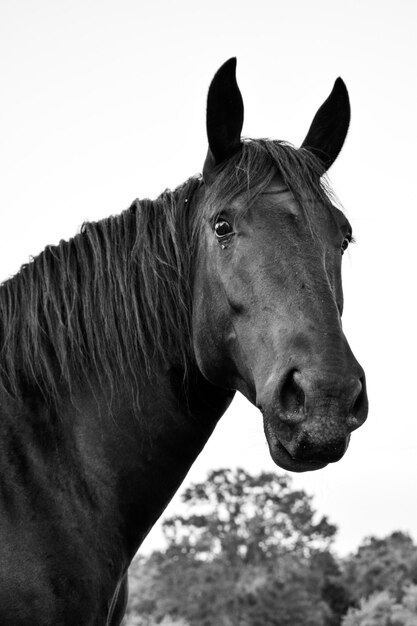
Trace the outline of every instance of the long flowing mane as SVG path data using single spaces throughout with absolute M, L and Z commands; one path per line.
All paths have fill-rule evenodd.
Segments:
M 203 183 L 201 177 L 194 177 L 173 191 L 167 190 L 155 200 L 136 200 L 125 212 L 94 223 L 85 223 L 75 238 L 47 248 L 0 287 L 0 392 L 19 399 L 22 384 L 34 385 L 52 400 L 58 400 L 63 391 L 69 392 L 76 381 L 88 381 L 95 377 L 110 385 L 122 380 L 137 394 L 138 371 L 151 377 L 155 361 L 166 366 L 176 364 L 186 370 L 191 358 L 192 267 L 204 205 L 211 202 L 220 209 L 239 194 L 246 193 L 252 198 L 265 190 L 277 170 L 300 203 L 306 192 L 328 202 L 328 190 L 320 182 L 320 164 L 309 152 L 279 141 L 245 140 L 240 153 L 223 166 L 213 186 L 203 199 Z

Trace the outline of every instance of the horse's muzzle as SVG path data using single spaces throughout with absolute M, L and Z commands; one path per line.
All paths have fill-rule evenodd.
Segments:
M 322 468 L 329 463 L 338 461 L 344 454 L 348 446 L 351 432 L 363 424 L 367 416 L 368 406 L 364 373 L 360 368 L 356 375 L 331 375 L 316 377 L 308 373 L 292 370 L 283 378 L 273 393 L 265 393 L 264 398 L 259 397 L 258 405 L 264 415 L 264 427 L 272 458 L 279 466 L 291 471 L 305 471 Z

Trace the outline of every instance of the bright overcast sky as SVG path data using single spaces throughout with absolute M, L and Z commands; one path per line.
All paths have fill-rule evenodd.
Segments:
M 417 475 L 416 342 L 416 170 L 416 0 L 350 0 L 238 1 L 84 0 L 60 1 L 0 0 L 0 280 L 4 280 L 46 245 L 74 235 L 84 220 L 95 220 L 125 209 L 135 197 L 152 197 L 201 170 L 206 150 L 205 101 L 209 83 L 216 69 L 231 56 L 238 57 L 238 78 L 245 104 L 244 135 L 254 137 L 269 136 L 300 144 L 317 108 L 327 96 L 337 75 L 343 76 L 351 95 L 352 123 L 345 147 L 329 175 L 352 224 L 357 242 L 344 258 L 345 311 L 344 328 L 351 346 L 367 373 L 370 407 L 368 422 L 354 434 L 346 457 L 322 471 L 294 476 L 295 484 L 313 494 L 316 507 L 340 527 L 337 548 L 342 554 L 354 549 L 366 534 L 382 535 L 398 528 L 410 532 L 417 541 L 417 514 L 415 481 Z M 260 413 L 240 397 L 232 405 L 186 480 L 201 480 L 210 468 L 239 465 L 251 470 L 272 469 L 263 433 Z M 157 528 L 147 541 L 156 546 Z M 176 507 L 175 498 L 167 513 Z

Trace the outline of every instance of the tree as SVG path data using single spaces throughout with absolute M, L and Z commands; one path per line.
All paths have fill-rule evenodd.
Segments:
M 394 605 L 392 618 L 393 626 L 417 626 L 417 585 L 411 585 L 406 587 L 401 604 Z
M 361 599 L 359 608 L 351 608 L 342 621 L 342 626 L 417 626 L 417 586 L 409 586 L 404 591 L 403 598 L 401 603 L 396 603 L 394 597 L 387 591 L 378 592 L 372 595 L 367 599 Z
M 330 615 L 327 622 L 329 626 L 340 626 L 341 619 L 353 602 L 352 595 L 344 578 L 340 565 L 329 551 L 320 551 L 312 554 L 310 560 L 310 566 L 314 572 L 320 572 L 322 580 L 321 591 L 322 598 L 326 603 L 330 609 Z
M 345 561 L 345 577 L 346 585 L 350 588 L 353 598 L 357 601 L 361 598 L 367 598 L 377 592 L 387 591 L 397 602 L 401 601 L 405 590 L 408 585 L 417 585 L 417 548 L 408 534 L 397 531 L 384 538 L 369 537 L 360 545 L 356 553 Z
M 186 507 L 186 513 L 171 518 L 164 523 L 164 533 L 170 550 L 190 554 L 202 560 L 212 560 L 220 555 L 230 563 L 241 562 L 256 564 L 287 553 L 307 557 L 315 550 L 328 548 L 334 537 L 337 528 L 328 522 L 326 516 L 316 520 L 310 497 L 302 490 L 292 490 L 290 476 L 264 472 L 254 477 L 242 469 L 233 470 L 221 469 L 209 473 L 206 481 L 192 485 L 183 493 L 182 500 Z
M 151 615 L 157 622 L 167 615 L 174 619 L 185 619 L 190 626 L 335 626 L 340 624 L 340 616 L 347 608 L 346 592 L 343 588 L 340 570 L 334 558 L 328 550 L 337 529 L 324 517 L 318 517 L 305 491 L 292 489 L 290 476 L 264 472 L 254 477 L 239 469 L 211 471 L 206 481 L 192 485 L 182 495 L 184 511 L 164 522 L 164 531 L 168 546 L 164 554 L 156 553 L 140 566 L 147 569 L 147 582 L 141 572 L 137 579 L 142 587 L 141 599 L 136 601 L 135 610 L 142 615 Z

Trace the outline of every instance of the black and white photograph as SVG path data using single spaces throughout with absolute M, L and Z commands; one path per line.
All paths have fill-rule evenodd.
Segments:
M 417 626 L 417 413 L 415 396 L 417 373 L 416 286 L 417 4 L 412 0 L 221 1 L 159 0 L 0 0 L 0 626 Z

